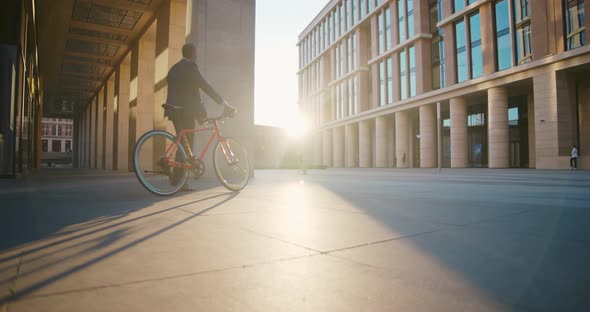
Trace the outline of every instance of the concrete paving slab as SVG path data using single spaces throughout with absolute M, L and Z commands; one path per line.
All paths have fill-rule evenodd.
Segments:
M 295 171 L 260 171 L 243 192 L 230 194 L 214 180 L 192 181 L 198 191 L 165 198 L 149 195 L 130 174 L 108 174 L 97 171 L 45 171 L 22 180 L 0 181 L 0 304 L 8 302 L 8 311 L 160 311 L 164 310 L 247 311 L 550 311 L 586 311 L 590 304 L 585 293 L 590 280 L 585 268 L 590 261 L 588 203 L 590 199 L 590 172 L 511 170 L 381 170 L 309 170 L 307 176 Z M 20 264 L 15 297 L 7 291 Z
M 243 268 L 122 285 L 50 296 L 29 298 L 24 301 L 17 302 L 11 307 L 16 311 L 31 311 L 43 307 L 45 311 L 77 311 L 81 309 L 88 311 L 313 311 L 500 311 L 507 309 L 506 305 L 490 299 L 473 289 L 459 296 L 450 296 L 448 291 L 441 287 L 406 282 L 376 269 L 327 256 L 315 256 Z

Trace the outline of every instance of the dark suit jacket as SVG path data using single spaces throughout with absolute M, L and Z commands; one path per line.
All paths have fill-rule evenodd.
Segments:
M 186 116 L 188 114 L 194 118 L 198 117 L 202 118 L 206 117 L 206 111 L 201 99 L 199 90 L 201 89 L 211 97 L 217 104 L 221 104 L 223 101 L 222 97 L 208 84 L 201 74 L 196 64 L 186 59 L 182 59 L 170 69 L 167 78 L 168 90 L 166 103 L 172 105 L 185 108 L 181 113 Z M 170 112 L 165 112 L 166 116 L 172 119 L 175 117 L 170 115 Z

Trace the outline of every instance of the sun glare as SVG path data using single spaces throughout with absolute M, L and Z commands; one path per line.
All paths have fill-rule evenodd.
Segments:
M 285 125 L 288 133 L 289 137 L 294 138 L 299 138 L 303 137 L 308 129 L 308 123 L 305 117 L 301 113 L 297 113 L 294 118 L 289 119 L 288 123 Z

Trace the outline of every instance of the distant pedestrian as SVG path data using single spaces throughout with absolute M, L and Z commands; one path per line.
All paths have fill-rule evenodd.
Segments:
M 570 165 L 570 170 L 576 170 L 577 168 L 577 159 L 579 156 L 579 154 L 577 146 L 574 144 L 571 152 Z

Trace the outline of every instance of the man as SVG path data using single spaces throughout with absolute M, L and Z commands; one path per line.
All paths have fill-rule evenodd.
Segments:
M 570 162 L 570 170 L 576 170 L 577 168 L 577 160 L 579 156 L 579 153 L 576 145 L 575 144 L 571 146 L 573 147 L 572 148 Z
M 166 109 L 165 114 L 173 123 L 178 136 L 183 129 L 193 129 L 195 119 L 202 123 L 207 117 L 207 112 L 201 100 L 200 93 L 201 88 L 212 99 L 218 104 L 223 106 L 226 111 L 230 113 L 235 112 L 235 108 L 228 104 L 207 82 L 201 74 L 196 63 L 196 49 L 193 44 L 188 43 L 183 46 L 182 51 L 183 59 L 173 66 L 169 71 L 167 77 L 168 90 L 166 103 L 180 108 L 173 111 Z M 180 179 L 179 174 L 183 173 L 179 170 L 174 170 L 173 174 L 170 180 L 171 184 L 176 185 Z M 186 136 L 189 142 L 193 142 L 193 135 L 191 134 Z M 189 189 L 186 185 L 184 189 Z M 179 156 L 177 153 L 177 161 Z

